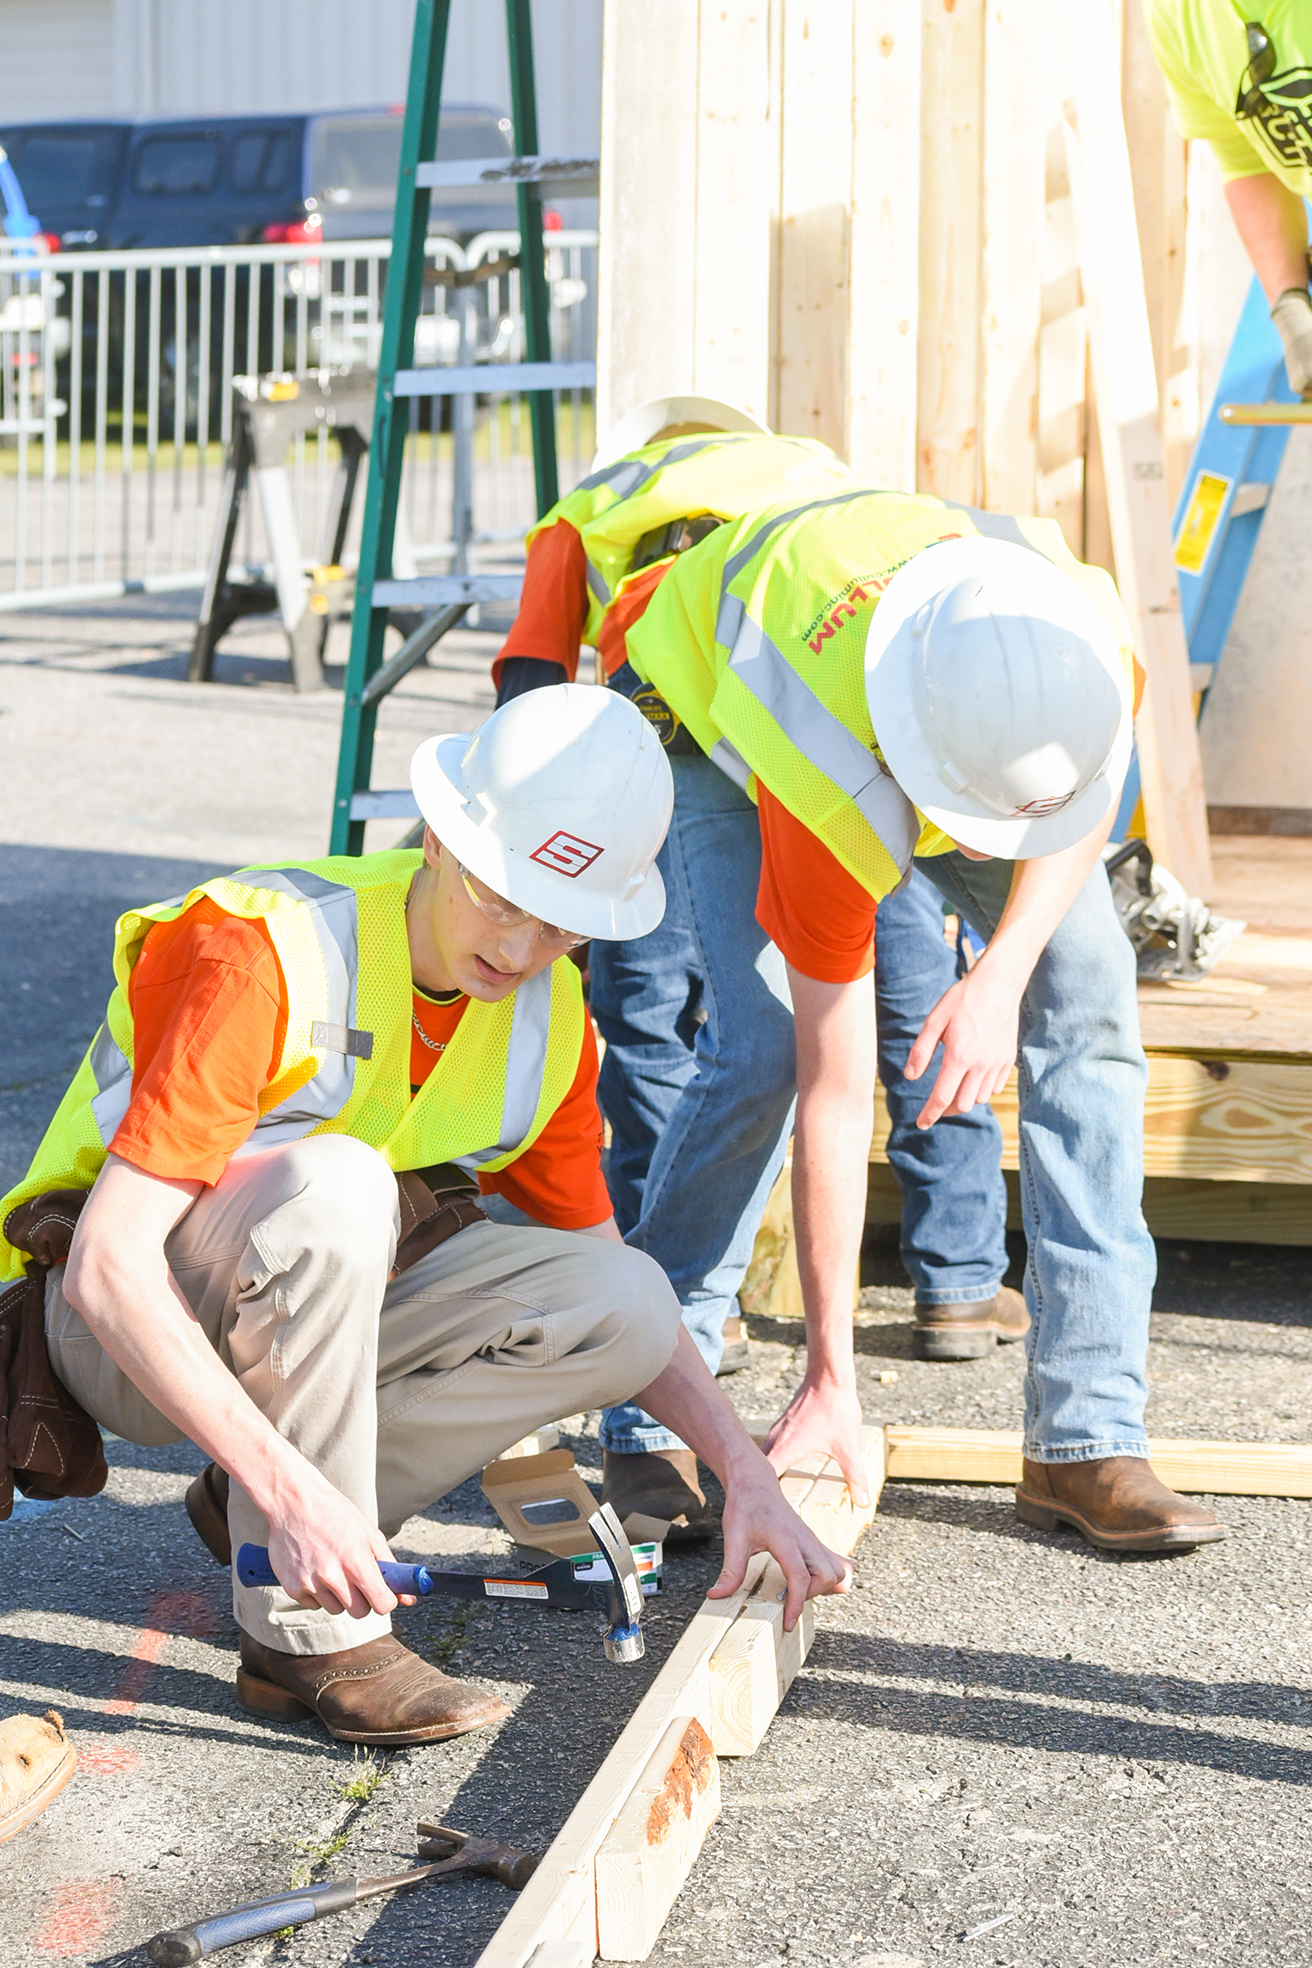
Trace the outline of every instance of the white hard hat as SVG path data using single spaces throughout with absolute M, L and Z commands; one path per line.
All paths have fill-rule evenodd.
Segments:
M 916 554 L 893 578 L 875 610 L 864 653 L 867 700 L 877 740 L 894 779 L 922 812 L 955 840 L 990 855 L 1022 860 L 1061 851 L 1089 834 L 1119 797 L 1132 742 L 1132 706 L 1123 660 L 1112 628 L 1076 581 L 1036 550 L 996 540 L 973 538 L 938 543 Z
M 772 435 L 769 429 L 741 408 L 707 397 L 691 395 L 662 395 L 648 400 L 630 411 L 611 427 L 599 444 L 590 469 L 595 472 L 652 442 L 661 431 L 672 425 L 703 424 L 716 431 Z
M 514 905 L 560 928 L 589 937 L 626 939 L 644 936 L 661 921 L 665 908 L 665 887 L 654 863 L 671 821 L 674 794 L 671 768 L 652 726 L 625 696 L 589 685 L 561 684 L 524 693 L 495 712 L 475 733 L 436 737 L 421 744 L 411 760 L 411 784 L 423 817 L 442 843 L 475 875 Z

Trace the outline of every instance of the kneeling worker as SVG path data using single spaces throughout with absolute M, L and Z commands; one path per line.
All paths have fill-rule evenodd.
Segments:
M 55 1373 L 94 1418 L 128 1439 L 155 1445 L 189 1437 L 215 1460 L 188 1497 L 193 1519 L 218 1557 L 245 1541 L 267 1546 L 280 1587 L 232 1586 L 240 1639 L 239 1700 L 268 1716 L 316 1714 L 339 1740 L 392 1745 L 438 1740 L 500 1719 L 503 1704 L 438 1672 L 391 1637 L 392 1596 L 376 1566 L 400 1525 L 538 1424 L 634 1394 L 693 1443 L 726 1484 L 725 1563 L 717 1593 L 734 1590 L 752 1550 L 769 1549 L 787 1574 L 790 1622 L 810 1592 L 843 1590 L 849 1569 L 802 1526 L 680 1326 L 677 1299 L 656 1264 L 619 1241 L 600 1171 L 595 1049 L 569 947 L 587 938 L 637 934 L 659 921 L 665 899 L 653 863 L 671 814 L 670 770 L 649 724 L 622 698 L 565 685 L 499 711 L 474 735 L 431 739 L 416 752 L 411 777 L 428 826 L 423 848 L 249 870 L 119 919 L 109 1011 L 23 1182 L 2 1208 L 56 1189 L 90 1189 L 66 1264 L 47 1279 L 46 1332 Z M 505 1192 L 545 1227 L 498 1227 L 477 1208 L 475 1183 Z M 0 1273 L 13 1276 L 23 1254 L 0 1243 Z

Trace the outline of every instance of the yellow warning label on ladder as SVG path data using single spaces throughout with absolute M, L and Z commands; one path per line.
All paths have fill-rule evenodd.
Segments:
M 1201 574 L 1217 524 L 1233 481 L 1216 473 L 1199 472 L 1175 548 L 1175 564 L 1184 571 L 1194 575 Z

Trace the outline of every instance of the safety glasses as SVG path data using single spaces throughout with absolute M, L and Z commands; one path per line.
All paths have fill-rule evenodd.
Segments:
M 1277 57 L 1272 41 L 1259 21 L 1245 22 L 1249 62 L 1240 83 L 1235 113 L 1237 119 L 1248 119 L 1260 114 L 1263 109 L 1270 106 L 1262 90 L 1275 72 Z
M 488 919 L 499 926 L 513 928 L 536 922 L 541 940 L 562 951 L 576 948 L 588 940 L 586 936 L 564 930 L 535 917 L 529 912 L 518 908 L 485 885 L 462 864 L 457 864 L 464 888 L 474 906 Z

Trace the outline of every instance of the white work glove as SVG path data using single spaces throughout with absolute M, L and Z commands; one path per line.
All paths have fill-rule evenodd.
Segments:
M 1312 396 L 1312 297 L 1306 289 L 1289 288 L 1279 296 L 1271 311 L 1271 318 L 1279 334 L 1284 348 L 1286 369 L 1290 386 L 1298 395 Z

